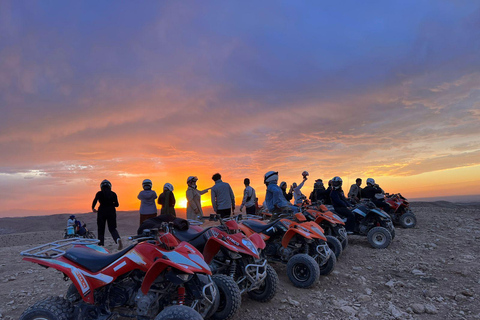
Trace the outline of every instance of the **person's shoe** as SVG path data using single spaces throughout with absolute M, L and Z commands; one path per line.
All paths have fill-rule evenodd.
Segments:
M 117 241 L 118 246 L 118 250 L 122 250 L 123 248 L 123 244 L 121 238 L 118 238 Z

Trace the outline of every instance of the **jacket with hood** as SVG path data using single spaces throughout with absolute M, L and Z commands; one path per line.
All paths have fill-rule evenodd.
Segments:
M 186 213 L 187 215 L 187 219 L 196 219 L 196 216 L 199 215 L 203 216 L 203 214 L 201 202 L 201 195 L 202 195 L 208 192 L 208 189 L 204 190 L 199 190 L 195 187 L 189 186 L 186 192 L 187 204 L 187 209 Z M 195 213 L 195 209 L 198 210 L 198 213 Z
M 142 190 L 137 197 L 141 202 L 140 209 L 140 214 L 142 215 L 146 215 L 157 214 L 157 209 L 155 201 L 156 198 L 157 200 L 157 195 L 155 191 L 151 190 Z

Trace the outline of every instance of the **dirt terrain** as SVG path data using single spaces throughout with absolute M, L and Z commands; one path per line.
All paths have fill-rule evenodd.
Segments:
M 389 249 L 377 250 L 370 247 L 365 237 L 351 236 L 349 246 L 339 260 L 333 274 L 321 278 L 320 282 L 310 289 L 297 289 L 287 279 L 284 264 L 273 264 L 280 278 L 280 286 L 276 297 L 269 303 L 257 303 L 243 296 L 242 307 L 233 319 L 283 319 L 470 319 L 480 319 L 480 247 L 477 243 L 480 239 L 480 206 L 464 206 L 444 202 L 440 203 L 414 203 L 413 208 L 419 222 L 414 230 L 397 228 L 395 239 Z M 51 269 L 45 269 L 37 265 L 22 261 L 19 252 L 33 246 L 62 238 L 67 215 L 20 218 L 0 218 L 0 319 L 17 319 L 26 308 L 38 300 L 51 295 L 63 295 L 70 283 L 63 281 L 61 274 Z M 135 232 L 138 216 L 133 214 L 119 214 L 119 230 L 124 239 Z M 80 216 L 95 233 L 95 217 L 92 213 Z M 106 246 L 115 252 L 113 241 L 107 237 Z

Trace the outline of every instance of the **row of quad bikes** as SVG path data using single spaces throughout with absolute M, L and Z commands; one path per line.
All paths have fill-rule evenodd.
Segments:
M 50 297 L 40 301 L 30 307 L 21 315 L 20 320 L 98 320 L 115 319 L 121 317 L 142 320 L 191 320 L 210 319 L 219 320 L 232 318 L 240 307 L 242 294 L 246 294 L 251 299 L 261 302 L 268 302 L 275 296 L 278 286 L 278 275 L 268 262 L 285 263 L 288 278 L 296 287 L 309 288 L 316 283 L 321 275 L 328 275 L 334 270 L 336 263 L 348 245 L 348 237 L 344 227 L 344 221 L 328 207 L 322 204 L 309 204 L 305 202 L 301 207 L 301 213 L 280 216 L 277 220 L 270 222 L 262 220 L 269 212 L 263 212 L 263 216 L 247 216 L 243 220 L 241 215 L 226 220 L 212 214 L 211 219 L 219 222 L 217 226 L 203 228 L 193 223 L 185 231 L 172 223 L 162 223 L 159 228 L 144 230 L 143 234 L 130 237 L 132 244 L 123 250 L 113 254 L 97 245 L 98 240 L 77 238 L 61 240 L 36 247 L 22 252 L 23 259 L 62 272 L 65 280 L 72 282 L 64 297 Z M 390 197 L 395 203 L 390 216 L 367 201 L 357 204 L 353 210 L 356 217 L 355 234 L 365 236 L 373 248 L 387 248 L 395 236 L 394 222 L 409 222 L 404 227 L 411 228 L 417 220 L 408 207 L 408 202 L 400 195 L 394 195 Z

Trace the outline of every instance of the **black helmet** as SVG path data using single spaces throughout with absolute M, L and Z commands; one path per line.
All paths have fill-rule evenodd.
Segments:
M 102 181 L 100 185 L 100 188 L 102 188 L 106 187 L 111 188 L 112 186 L 113 185 L 109 182 L 111 181 L 109 181 L 105 179 L 105 180 Z

